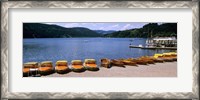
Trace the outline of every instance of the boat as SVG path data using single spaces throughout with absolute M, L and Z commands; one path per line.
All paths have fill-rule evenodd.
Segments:
M 152 56 L 144 56 L 140 57 L 143 58 L 147 59 L 152 60 L 156 63 L 164 63 L 164 60 L 162 59 L 156 58 Z
M 147 65 L 148 63 L 148 62 L 140 59 L 130 58 L 126 59 L 133 62 L 136 62 L 136 64 L 143 65 Z
M 111 59 L 111 66 L 113 66 L 124 67 L 125 69 L 124 63 L 122 61 L 114 59 Z
M 154 60 L 150 59 L 146 57 L 141 57 L 137 59 L 140 60 L 141 60 L 148 63 L 149 64 L 155 64 Z
M 110 68 L 111 66 L 111 62 L 108 58 L 104 58 L 102 59 L 101 60 L 101 67 Z
M 98 71 L 100 69 L 97 67 L 96 60 L 94 59 L 85 59 L 83 66 L 88 70 L 93 71 Z
M 52 61 L 45 61 L 41 62 L 39 69 L 40 74 L 43 75 L 48 75 L 53 73 L 54 71 L 53 65 Z
M 137 63 L 129 60 L 123 59 L 119 59 L 120 61 L 124 63 L 124 65 L 135 66 L 137 66 Z
M 175 52 L 168 52 L 172 55 L 170 56 L 175 60 L 173 61 L 177 61 L 177 53 Z
M 26 62 L 28 63 L 24 63 L 23 66 L 23 77 L 27 77 L 33 75 L 35 75 L 39 74 L 38 71 L 38 67 L 39 67 L 37 62 Z
M 27 77 L 31 74 L 29 74 L 30 72 L 30 68 L 23 68 L 23 77 Z
M 55 71 L 60 74 L 63 74 L 69 72 L 70 70 L 68 66 L 68 62 L 65 60 L 60 60 L 56 62 Z
M 167 57 L 162 54 L 154 54 L 154 58 L 162 60 L 166 62 L 170 62 L 175 61 L 171 58 Z
M 174 61 L 177 61 L 177 56 L 173 53 L 163 53 L 163 57 L 171 59 Z
M 177 57 L 177 53 L 175 52 L 169 52 L 172 56 Z
M 72 60 L 71 62 L 70 69 L 71 67 L 72 71 L 77 72 L 81 72 L 85 71 L 85 69 L 83 65 L 83 62 L 80 60 Z

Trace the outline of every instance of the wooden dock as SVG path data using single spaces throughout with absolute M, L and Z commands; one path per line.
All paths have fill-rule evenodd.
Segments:
M 148 49 L 162 49 L 173 50 L 177 50 L 177 47 L 145 47 L 141 46 L 143 47 L 139 46 L 132 45 L 128 46 L 131 48 L 135 48 Z

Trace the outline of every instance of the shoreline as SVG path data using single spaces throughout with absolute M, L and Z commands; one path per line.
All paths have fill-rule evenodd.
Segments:
M 113 66 L 110 68 L 108 68 L 100 67 L 98 71 L 89 71 L 87 70 L 83 72 L 73 72 L 73 71 L 63 74 L 54 73 L 49 75 L 43 76 L 40 77 L 90 77 L 88 78 L 97 77 L 177 77 L 177 62 L 165 62 L 163 63 L 159 63 L 146 65 L 130 66 L 126 66 L 125 68 L 114 66 Z

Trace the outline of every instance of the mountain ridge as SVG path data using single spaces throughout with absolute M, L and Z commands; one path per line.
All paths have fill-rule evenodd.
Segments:
M 50 25 L 38 23 L 23 23 L 23 38 L 62 38 L 79 37 L 101 37 L 102 35 L 98 33 L 97 33 L 94 31 L 84 27 L 79 27 L 67 28 L 56 25 Z
M 141 28 L 137 28 L 126 30 L 114 32 L 110 34 L 104 34 L 104 37 L 110 37 L 108 38 L 113 37 L 126 38 L 131 38 L 135 37 L 140 38 L 158 37 L 165 37 L 176 36 L 177 38 L 177 23 L 166 23 L 158 25 L 158 23 L 150 23 L 145 25 Z

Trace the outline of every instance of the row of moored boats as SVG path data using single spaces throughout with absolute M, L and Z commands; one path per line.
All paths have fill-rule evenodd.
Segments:
M 84 63 L 80 60 L 72 60 L 70 65 L 66 60 L 60 60 L 56 62 L 55 67 L 53 65 L 52 61 L 44 61 L 40 63 L 36 62 L 30 62 L 24 63 L 23 68 L 23 76 L 26 77 L 31 76 L 35 76 L 48 75 L 53 73 L 56 72 L 60 74 L 64 74 L 69 72 L 72 71 L 77 72 L 81 72 L 87 70 L 94 71 L 98 71 L 99 69 L 95 59 L 85 59 Z M 154 54 L 154 56 L 143 56 L 139 58 L 135 58 L 119 59 L 112 59 L 104 58 L 100 60 L 101 64 L 100 66 L 102 67 L 109 68 L 113 66 L 124 67 L 124 69 L 126 65 L 139 67 L 137 66 L 140 65 L 145 65 L 159 63 L 170 62 L 177 61 L 177 53 L 175 52 L 171 52 L 167 53 L 159 54 Z

